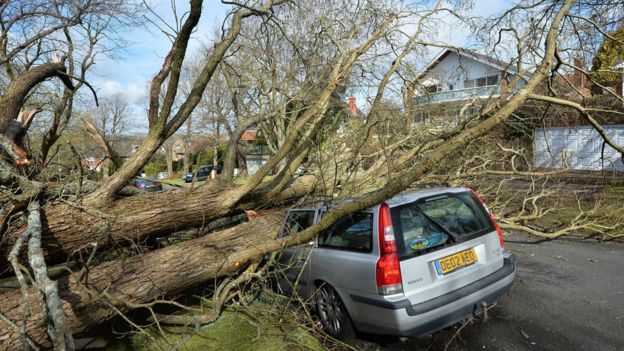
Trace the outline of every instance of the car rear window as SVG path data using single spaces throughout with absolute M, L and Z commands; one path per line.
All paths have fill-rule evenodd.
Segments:
M 443 194 L 421 199 L 415 202 L 391 208 L 393 225 L 398 251 L 400 258 L 406 258 L 416 256 L 459 241 L 468 240 L 494 230 L 493 226 L 485 210 L 469 192 Z

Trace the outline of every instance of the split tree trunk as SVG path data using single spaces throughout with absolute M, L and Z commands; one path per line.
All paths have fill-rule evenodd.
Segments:
M 20 111 L 29 92 L 40 83 L 49 78 L 54 77 L 59 77 L 68 88 L 73 89 L 73 84 L 66 74 L 65 59 L 63 58 L 56 62 L 46 63 L 36 67 L 24 73 L 7 87 L 4 94 L 0 99 L 0 111 L 2 111 L 0 118 L 0 133 L 4 133 L 13 120 L 17 118 Z

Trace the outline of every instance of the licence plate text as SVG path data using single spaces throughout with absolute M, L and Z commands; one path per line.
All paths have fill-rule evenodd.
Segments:
M 478 261 L 474 247 L 443 258 L 439 259 L 434 262 L 438 275 L 444 275 L 454 271 L 460 268 L 468 266 L 473 264 Z

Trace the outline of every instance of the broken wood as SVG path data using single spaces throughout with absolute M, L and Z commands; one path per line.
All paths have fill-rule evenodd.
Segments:
M 28 94 L 32 90 L 40 83 L 49 78 L 58 76 L 67 87 L 73 89 L 73 85 L 66 72 L 65 59 L 64 57 L 54 62 L 45 63 L 26 72 L 9 84 L 0 100 L 0 111 L 2 111 L 0 118 L 0 134 L 4 133 L 12 121 L 16 120 Z
M 82 120 L 86 127 L 86 130 L 96 144 L 103 150 L 105 157 L 109 159 L 113 164 L 117 168 L 119 168 L 123 162 L 122 157 L 112 148 L 102 132 L 92 123 L 86 119 L 83 118 Z

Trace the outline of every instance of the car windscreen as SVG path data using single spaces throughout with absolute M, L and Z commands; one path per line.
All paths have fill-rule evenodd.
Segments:
M 456 242 L 468 240 L 494 230 L 493 226 L 483 206 L 468 192 L 448 193 L 425 198 L 415 202 L 391 208 L 392 219 L 399 257 L 403 259 L 416 256 Z

